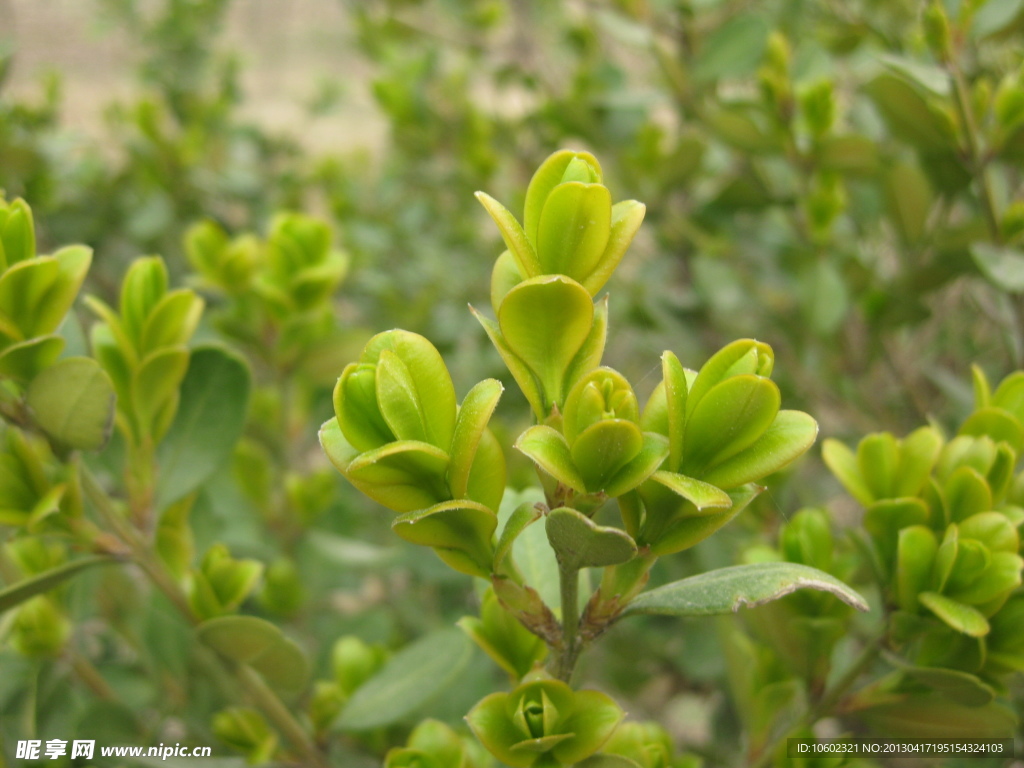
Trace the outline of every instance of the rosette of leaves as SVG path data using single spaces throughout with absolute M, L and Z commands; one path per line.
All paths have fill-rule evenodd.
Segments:
M 890 611 L 888 637 L 901 656 L 891 658 L 898 671 L 855 696 L 865 719 L 881 728 L 909 735 L 936 733 L 964 735 L 971 733 L 1009 734 L 1016 719 L 994 699 L 1009 673 L 1020 667 L 1020 643 L 1013 637 L 1024 628 L 1024 614 L 1014 596 L 1022 582 L 1019 527 L 1022 516 L 1015 497 L 1017 452 L 1013 446 L 1019 374 L 1013 374 L 992 394 L 979 370 L 975 371 L 976 408 L 953 439 L 946 442 L 935 427 L 922 428 L 901 440 L 886 432 L 866 436 L 854 450 L 829 440 L 822 451 L 827 464 L 851 494 L 865 506 L 864 526 L 869 534 L 867 553 L 883 588 Z
M 902 610 L 912 613 L 931 612 L 951 628 L 972 637 L 983 637 L 991 631 L 988 619 L 998 611 L 1022 582 L 1021 573 L 1024 561 L 1019 554 L 1019 535 L 1016 527 L 999 512 L 991 511 L 976 514 L 959 523 L 949 523 L 941 539 L 929 527 L 922 525 L 908 526 L 899 532 L 895 581 L 896 600 Z
M 167 269 L 162 259 L 156 256 L 135 259 L 122 282 L 118 312 L 93 295 L 85 300 L 101 321 L 92 326 L 91 337 L 94 354 L 113 382 L 117 397 L 116 424 L 132 446 L 156 445 L 166 433 L 177 410 L 180 386 L 190 364 L 187 343 L 194 333 L 203 311 L 204 301 L 189 289 L 169 290 Z
M 254 589 L 263 571 L 263 564 L 254 560 L 240 560 L 233 558 L 225 544 L 216 544 L 207 551 L 199 567 L 190 575 L 187 593 L 189 604 L 196 616 L 203 621 L 235 612 Z
M 185 251 L 189 262 L 201 278 L 203 285 L 229 295 L 239 295 L 249 290 L 253 279 L 262 263 L 262 246 L 257 237 L 251 234 L 244 234 L 231 239 L 221 226 L 210 219 L 194 224 L 185 234 Z
M 497 225 L 508 249 L 497 259 L 492 275 L 491 300 L 497 322 L 476 314 L 532 407 L 538 421 L 544 422 L 554 405 L 560 407 L 576 380 L 599 364 L 606 336 L 607 306 L 603 301 L 595 307 L 593 299 L 617 267 L 644 218 L 645 206 L 631 199 L 612 205 L 609 189 L 603 184 L 600 165 L 590 153 L 563 150 L 550 156 L 535 173 L 528 187 L 522 225 L 505 207 L 481 191 L 476 194 Z
M 617 704 L 605 694 L 590 690 L 574 691 L 564 682 L 547 678 L 541 673 L 534 673 L 510 693 L 494 693 L 481 700 L 466 717 L 469 726 L 480 741 L 495 757 L 513 768 L 554 768 L 573 765 L 585 759 L 599 750 L 611 736 L 624 714 Z
M 37 255 L 33 217 L 29 205 L 19 198 L 9 204 L 0 196 L 0 376 L 11 378 L 22 384 L 26 383 L 55 362 L 64 348 L 64 339 L 55 333 L 74 301 L 90 266 L 92 250 L 82 245 L 67 246 L 48 256 Z
M 665 437 L 669 449 L 658 469 L 622 507 L 626 529 L 641 546 L 649 546 L 652 554 L 664 556 L 693 546 L 729 522 L 763 489 L 754 483 L 790 464 L 812 445 L 817 435 L 817 422 L 804 412 L 780 409 L 781 397 L 777 386 L 769 379 L 775 359 L 769 345 L 748 339 L 732 342 L 710 358 L 698 372 L 686 370 L 670 351 L 662 355 L 662 379 L 647 402 L 640 423 L 643 429 Z
M 637 399 L 629 382 L 620 373 L 602 366 L 580 377 L 566 397 L 560 431 L 546 424 L 532 426 L 520 436 L 515 447 L 529 457 L 549 476 L 566 489 L 582 496 L 618 497 L 635 488 L 656 470 L 669 452 L 668 438 L 655 432 L 642 430 Z M 549 496 L 559 496 L 558 490 Z
M 296 213 L 281 213 L 274 218 L 266 245 L 265 262 L 254 278 L 254 287 L 274 313 L 281 319 L 325 308 L 327 301 L 344 278 L 348 268 L 348 257 L 344 252 L 332 247 L 332 234 L 329 224 L 316 218 Z
M 493 534 L 498 522 L 495 514 L 505 489 L 505 461 L 500 446 L 486 426 L 502 392 L 500 381 L 486 380 L 473 387 L 459 407 L 449 373 L 439 353 L 426 338 L 406 331 L 395 330 L 376 335 L 366 346 L 359 360 L 345 368 L 334 391 L 335 417 L 324 424 L 320 432 L 321 445 L 333 464 L 355 487 L 379 503 L 401 514 L 392 527 L 405 540 L 432 547 L 448 565 L 464 573 L 489 577 L 493 560 Z
M 392 748 L 385 757 L 384 768 L 485 768 L 493 763 L 476 752 L 479 748 L 467 741 L 447 725 L 437 720 L 429 719 L 423 721 L 412 731 L 405 746 Z

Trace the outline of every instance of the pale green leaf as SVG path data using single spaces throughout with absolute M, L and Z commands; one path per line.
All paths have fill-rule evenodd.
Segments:
M 813 589 L 831 593 L 844 602 L 862 611 L 869 610 L 866 601 L 853 589 L 829 574 L 809 566 L 784 562 L 768 562 L 723 568 L 691 577 L 645 592 L 635 599 L 626 610 L 625 615 L 648 614 L 683 616 L 715 615 L 738 611 L 740 607 L 752 607 L 776 600 L 801 589 Z
M 41 428 L 57 443 L 74 449 L 97 450 L 105 444 L 111 434 L 115 409 L 115 394 L 112 380 L 94 359 L 82 357 L 72 357 L 60 361 L 46 369 L 31 382 L 27 392 L 27 402 Z
M 377 728 L 400 721 L 458 682 L 472 654 L 472 646 L 467 637 L 455 627 L 432 632 L 396 653 L 378 673 L 357 689 L 345 707 L 337 725 L 342 731 L 362 731 Z

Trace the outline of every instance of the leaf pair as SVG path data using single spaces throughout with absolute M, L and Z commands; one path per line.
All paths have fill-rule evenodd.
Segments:
M 909 526 L 899 532 L 895 586 L 899 604 L 906 611 L 917 611 L 926 608 L 954 630 L 975 637 L 987 635 L 990 629 L 987 617 L 995 613 L 1021 583 L 1021 572 L 1024 562 L 1018 554 L 1019 538 L 1016 528 L 999 512 L 985 512 L 973 516 L 959 524 L 950 524 L 940 544 L 931 529 L 921 525 Z
M 698 372 L 687 371 L 670 351 L 662 355 L 662 379 L 646 405 L 641 421 L 644 428 L 668 438 L 668 454 L 662 466 L 639 488 L 645 516 L 637 539 L 652 546 L 652 553 L 665 554 L 694 545 L 732 519 L 760 490 L 752 483 L 785 467 L 808 449 L 817 435 L 817 423 L 804 412 L 779 410 L 780 398 L 777 386 L 768 378 L 775 362 L 771 348 L 754 340 L 736 340 L 712 356 Z M 631 525 L 640 526 L 639 515 Z

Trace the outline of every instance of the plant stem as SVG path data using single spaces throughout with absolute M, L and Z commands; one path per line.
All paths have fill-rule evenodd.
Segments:
M 183 592 L 159 559 L 155 557 L 137 531 L 117 512 L 108 496 L 88 469 L 82 467 L 83 490 L 105 521 L 131 549 L 133 559 L 152 581 L 168 598 L 191 625 L 198 625 L 200 620 L 191 609 Z M 328 764 L 310 736 L 277 696 L 251 668 L 215 654 L 224 667 L 257 704 L 303 758 L 305 763 L 316 768 L 327 768 Z
M 305 764 L 319 768 L 327 768 L 328 764 L 319 750 L 306 731 L 292 715 L 277 695 L 270 689 L 259 675 L 248 666 L 224 659 L 225 664 L 249 695 L 299 753 Z
M 881 649 L 882 636 L 878 636 L 869 641 L 851 666 L 835 684 L 814 705 L 810 706 L 800 719 L 782 731 L 781 735 L 776 738 L 760 752 L 756 760 L 751 763 L 751 768 L 766 768 L 770 765 L 777 750 L 792 731 L 799 728 L 812 728 L 815 723 L 832 713 L 832 711 L 861 675 L 876 659 Z
M 198 622 L 179 587 L 157 559 L 151 556 L 149 549 L 139 534 L 115 509 L 110 499 L 89 470 L 83 466 L 81 472 L 82 486 L 85 493 L 106 523 L 130 548 L 133 559 L 152 581 L 167 597 L 190 623 L 197 624 Z
M 69 651 L 68 660 L 74 672 L 82 681 L 98 698 L 109 701 L 116 700 L 116 696 L 109 685 L 91 662 L 83 655 L 75 651 Z
M 953 87 L 955 104 L 963 126 L 971 168 L 979 188 L 982 206 L 992 241 L 997 244 L 1001 243 L 1001 234 L 994 197 L 981 152 L 981 140 L 971 107 L 967 85 L 957 62 L 950 56 L 947 65 Z
M 580 651 L 578 594 L 579 582 L 579 570 L 566 568 L 559 564 L 560 572 L 560 589 L 562 616 L 562 641 L 554 670 L 555 677 L 565 682 L 570 682 Z

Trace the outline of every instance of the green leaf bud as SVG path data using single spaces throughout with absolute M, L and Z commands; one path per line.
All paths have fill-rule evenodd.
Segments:
M 488 588 L 482 597 L 479 617 L 463 617 L 457 624 L 493 660 L 510 675 L 514 682 L 518 682 L 546 656 L 547 647 L 541 638 L 530 632 L 511 614 L 502 608 L 492 588 Z
M 632 721 L 621 724 L 603 748 L 602 753 L 619 755 L 631 759 L 641 768 L 673 768 L 673 749 L 671 739 L 666 731 L 656 722 L 638 722 Z
M 331 659 L 334 681 L 344 696 L 349 697 L 381 668 L 388 659 L 388 651 L 382 646 L 368 644 L 357 636 L 349 635 L 338 639 L 332 648 Z
M 951 55 L 951 37 L 949 21 L 942 3 L 938 0 L 934 0 L 925 10 L 922 17 L 925 39 L 933 55 L 941 62 L 947 62 Z
M 458 409 L 452 380 L 439 353 L 423 336 L 395 329 L 378 335 L 367 344 L 358 362 L 345 367 L 333 394 L 336 417 L 323 425 L 320 434 L 322 447 L 337 469 L 361 491 L 385 506 L 402 513 L 423 512 L 451 501 L 464 501 L 497 508 L 505 487 L 505 462 L 500 447 L 486 427 L 503 388 L 495 379 L 477 384 Z
M 13 648 L 22 655 L 35 658 L 56 656 L 62 650 L 71 633 L 71 625 L 63 613 L 49 596 L 39 595 L 27 601 L 18 608 L 10 631 L 10 641 Z
M 321 734 L 328 731 L 341 712 L 348 698 L 336 683 L 322 680 L 315 682 L 308 708 L 308 712 L 310 720 L 316 733 Z
M 471 710 L 466 719 L 477 738 L 497 758 L 513 768 L 530 768 L 535 765 L 570 765 L 580 762 L 594 753 L 607 741 L 623 717 L 623 712 L 612 699 L 596 691 L 574 691 L 565 683 L 531 674 L 526 681 L 510 693 L 497 693 L 487 696 Z
M 808 88 L 801 94 L 800 101 L 801 111 L 812 136 L 819 139 L 826 135 L 831 129 L 835 120 L 835 99 L 832 81 L 825 80 L 819 82 Z
M 632 388 L 622 375 L 609 368 L 598 368 L 580 378 L 566 397 L 561 433 L 546 424 L 533 427 L 522 434 L 515 445 L 555 479 L 580 493 L 619 496 L 631 490 L 655 471 L 667 454 L 668 444 L 666 438 L 651 432 L 643 432 L 639 423 L 639 409 Z
M 200 618 L 208 619 L 234 612 L 252 591 L 263 572 L 263 565 L 256 560 L 235 560 L 225 545 L 217 544 L 210 548 L 204 557 L 199 569 L 193 573 L 188 597 L 191 607 Z
M 36 253 L 35 231 L 31 208 L 25 201 L 19 198 L 9 204 L 0 196 L 0 271 L 5 271 L 15 264 L 35 257 Z
M 440 721 L 429 719 L 420 723 L 410 734 L 406 747 L 397 747 L 390 750 L 385 757 L 384 768 L 469 768 L 472 764 L 466 742 L 451 728 Z
M 562 150 L 548 157 L 534 175 L 527 190 L 522 227 L 500 203 L 483 193 L 477 193 L 478 198 L 498 225 L 521 280 L 559 273 L 583 285 L 591 296 L 595 295 L 607 281 L 623 256 L 643 219 L 645 207 L 636 201 L 625 201 L 612 205 L 609 190 L 604 186 L 600 165 L 590 153 Z M 512 278 L 507 263 L 495 284 L 502 285 Z M 509 290 L 493 292 L 493 298 L 498 299 Z M 495 312 L 501 306 L 495 300 Z
M 993 101 L 993 110 L 997 123 L 1002 131 L 1008 134 L 1024 122 L 1024 85 L 1021 80 L 1020 75 L 1015 73 L 1007 76 L 1002 79 L 996 91 Z
M 294 562 L 289 559 L 281 558 L 270 564 L 265 573 L 263 587 L 260 593 L 260 601 L 267 610 L 278 615 L 286 617 L 293 616 L 301 609 L 306 599 L 306 594 L 302 579 Z
M 254 764 L 270 762 L 278 748 L 278 737 L 258 710 L 245 707 L 234 707 L 215 713 L 212 723 L 213 732 L 223 743 L 246 756 L 248 762 Z

